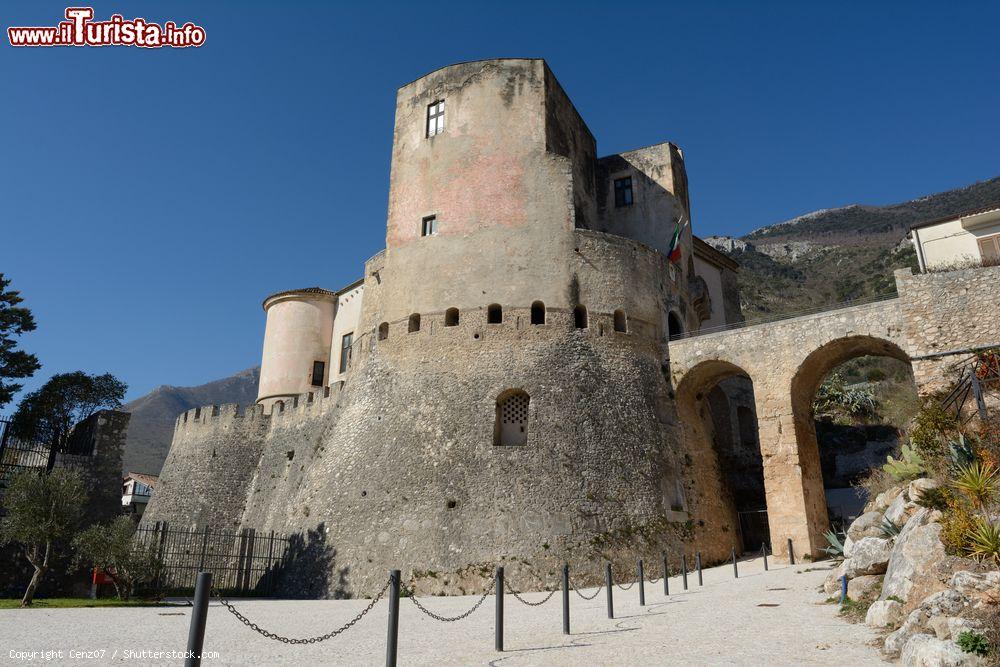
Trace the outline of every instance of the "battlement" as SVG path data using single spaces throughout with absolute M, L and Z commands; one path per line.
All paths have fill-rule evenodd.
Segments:
M 244 406 L 234 403 L 218 405 L 209 405 L 191 409 L 178 416 L 175 422 L 175 431 L 202 426 L 213 426 L 230 422 L 263 422 L 287 418 L 298 415 L 307 415 L 320 414 L 335 405 L 344 382 L 338 382 L 330 386 L 276 401 L 266 413 L 263 405 L 255 404 Z

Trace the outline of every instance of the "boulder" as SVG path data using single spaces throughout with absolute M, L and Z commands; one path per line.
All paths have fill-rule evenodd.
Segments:
M 880 599 L 887 599 L 892 595 L 906 601 L 913 584 L 913 579 L 920 573 L 928 572 L 945 558 L 944 548 L 940 540 L 941 526 L 937 523 L 925 524 L 930 516 L 930 511 L 922 508 L 907 523 L 897 537 L 889 559 Z
M 903 608 L 902 604 L 894 600 L 881 600 L 875 602 L 870 606 L 865 619 L 866 624 L 871 627 L 880 628 L 884 628 L 895 627 L 902 618 L 903 612 Z
M 967 596 L 974 596 L 977 594 L 990 592 L 995 594 L 1000 595 L 1000 571 L 993 571 L 982 573 L 976 573 L 969 571 L 957 571 L 952 576 L 948 586 Z
M 905 493 L 900 493 L 894 500 L 885 513 L 884 518 L 899 526 L 904 525 L 907 520 L 919 507 L 914 503 L 907 500 Z
M 906 618 L 900 627 L 886 637 L 883 648 L 884 652 L 890 657 L 894 657 L 899 655 L 906 644 L 916 635 L 925 631 L 922 626 L 923 616 L 919 610 L 913 610 Z
M 939 487 L 940 483 L 935 480 L 928 478 L 920 478 L 918 479 L 911 481 L 907 489 L 907 495 L 910 501 L 915 503 L 919 501 L 925 490 Z
M 871 511 L 863 514 L 856 519 L 851 523 L 846 532 L 847 538 L 855 542 L 865 537 L 881 537 L 881 531 L 880 529 L 883 513 L 879 511 Z
M 825 581 L 823 589 L 826 594 L 831 595 L 840 591 L 841 587 L 840 579 L 844 574 L 846 570 L 847 561 L 842 561 L 840 565 L 832 570 Z
M 957 617 L 937 616 L 928 621 L 927 625 L 929 629 L 933 631 L 939 639 L 950 639 L 955 640 L 962 632 L 969 631 L 976 631 L 981 629 L 981 625 L 977 622 L 971 619 Z
M 900 628 L 886 637 L 884 651 L 891 656 L 898 655 L 909 641 L 916 635 L 933 631 L 931 624 L 935 618 L 940 617 L 956 616 L 968 604 L 968 599 L 956 591 L 949 589 L 934 594 L 924 599 L 918 608 L 913 610 L 906 618 Z
M 847 595 L 853 600 L 874 599 L 880 594 L 882 579 L 882 575 L 862 575 L 848 581 Z
M 886 571 L 893 549 L 891 541 L 874 537 L 865 537 L 853 545 L 852 556 L 849 560 L 845 561 L 845 573 L 849 579 L 864 575 L 871 575 L 882 574 Z
M 902 491 L 902 487 L 893 487 L 877 495 L 874 501 L 870 504 L 873 511 L 884 513 L 895 499 Z
M 901 663 L 904 667 L 964 667 L 983 664 L 983 660 L 974 654 L 966 653 L 953 641 L 944 641 L 930 635 L 918 634 L 909 639 L 902 650 Z

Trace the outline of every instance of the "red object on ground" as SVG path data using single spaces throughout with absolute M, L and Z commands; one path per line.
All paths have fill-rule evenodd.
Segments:
M 110 576 L 106 572 L 99 568 L 94 568 L 93 573 L 93 583 L 97 585 L 108 584 L 112 584 L 113 582 Z

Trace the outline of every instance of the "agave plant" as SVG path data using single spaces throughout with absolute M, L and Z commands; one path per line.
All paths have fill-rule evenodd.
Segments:
M 880 526 L 880 531 L 884 538 L 891 539 L 900 534 L 901 530 L 900 526 L 888 518 L 884 518 Z
M 824 535 L 829 544 L 830 545 L 822 549 L 824 552 L 833 557 L 844 557 L 844 546 L 840 535 L 832 530 L 828 530 Z
M 968 465 L 959 467 L 956 472 L 956 477 L 953 483 L 954 487 L 966 495 L 975 508 L 983 508 L 992 500 L 1000 487 L 1000 472 L 991 461 L 977 461 Z
M 966 536 L 967 541 L 966 548 L 967 553 L 973 558 L 982 561 L 992 561 L 1000 567 L 1000 522 L 992 522 L 982 518 L 974 518 L 973 527 Z
M 953 470 L 957 470 L 965 466 L 972 464 L 975 460 L 975 455 L 973 447 L 965 438 L 964 434 L 959 434 L 958 440 L 951 441 L 948 446 L 949 461 Z

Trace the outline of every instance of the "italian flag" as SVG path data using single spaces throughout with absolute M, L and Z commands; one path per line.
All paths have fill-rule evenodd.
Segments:
M 689 221 L 685 219 L 683 223 L 679 219 L 677 222 L 670 245 L 668 253 L 668 258 L 671 263 L 678 263 L 681 259 L 681 247 L 680 242 L 682 231 Z

